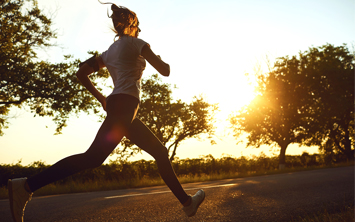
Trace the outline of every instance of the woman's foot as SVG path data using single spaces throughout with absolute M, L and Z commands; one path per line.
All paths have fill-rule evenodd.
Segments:
M 184 206 L 183 209 L 185 213 L 188 217 L 191 217 L 195 215 L 200 204 L 204 201 L 205 197 L 205 193 L 202 189 L 198 191 L 197 191 L 195 195 L 191 197 L 191 202 L 188 206 Z
M 25 186 L 27 178 L 17 178 L 19 179 L 8 180 L 8 190 L 10 205 L 12 216 L 15 222 L 23 222 L 23 219 L 25 207 L 28 201 L 30 201 L 33 193 L 28 193 L 30 192 L 26 191 Z

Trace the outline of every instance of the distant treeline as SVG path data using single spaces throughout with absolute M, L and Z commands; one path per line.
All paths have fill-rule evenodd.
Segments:
M 262 153 L 258 156 L 253 156 L 248 158 L 243 156 L 238 158 L 227 156 L 220 158 L 215 158 L 211 155 L 204 156 L 200 158 L 192 159 L 175 159 L 172 164 L 178 177 L 186 175 L 193 175 L 229 173 L 237 173 L 244 174 L 250 172 L 263 172 L 278 169 L 279 160 L 277 156 L 269 157 Z M 121 161 L 117 160 L 93 169 L 86 170 L 57 182 L 58 183 L 65 183 L 69 181 L 81 182 L 98 181 L 117 181 L 159 177 L 159 173 L 155 161 L 140 160 L 132 162 L 126 161 Z M 50 166 L 40 161 L 36 161 L 29 165 L 23 166 L 20 162 L 16 164 L 12 164 L 0 165 L 0 186 L 6 186 L 8 179 L 20 177 L 29 177 L 38 173 Z M 301 167 L 320 166 L 331 164 L 324 155 L 318 154 L 309 155 L 307 152 L 297 156 L 286 155 L 286 167 L 289 168 Z

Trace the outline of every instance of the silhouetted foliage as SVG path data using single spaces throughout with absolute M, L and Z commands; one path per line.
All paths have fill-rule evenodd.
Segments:
M 149 78 L 142 80 L 142 99 L 137 116 L 159 139 L 163 145 L 167 147 L 170 155 L 170 159 L 173 160 L 176 154 L 176 151 L 181 142 L 189 138 L 199 138 L 200 135 L 207 134 L 210 139 L 214 132 L 214 115 L 218 108 L 216 104 L 209 104 L 201 97 L 194 97 L 190 105 L 179 100 L 174 101 L 172 97 L 172 90 L 170 85 L 162 82 L 156 73 Z M 121 143 L 124 149 L 116 149 L 115 153 L 122 155 L 132 154 L 139 152 L 139 148 L 134 146 L 125 138 Z M 212 139 L 210 143 L 215 143 Z
M 212 155 L 208 155 L 193 159 L 182 159 L 176 158 L 172 163 L 174 169 L 179 178 L 189 175 L 207 175 L 229 173 L 234 176 L 239 174 L 244 175 L 250 173 L 263 173 L 267 171 L 278 169 L 278 157 L 269 157 L 262 153 L 258 156 L 253 156 L 248 158 L 243 156 L 238 158 L 227 156 L 215 159 Z M 159 178 L 160 175 L 155 161 L 149 160 L 142 160 L 130 162 L 128 161 L 118 160 L 100 166 L 100 167 L 83 171 L 55 183 L 64 184 L 71 181 L 79 182 L 116 181 L 122 181 L 139 180 L 145 177 L 150 178 Z M 0 186 L 6 186 L 8 179 L 22 177 L 29 177 L 49 167 L 50 166 L 38 161 L 37 161 L 27 166 L 22 166 L 21 163 L 14 164 L 0 165 Z M 291 168 L 300 167 L 308 167 L 321 166 L 332 163 L 325 162 L 325 156 L 317 154 L 310 155 L 305 153 L 300 156 L 292 156 L 286 155 L 287 163 L 287 167 Z
M 339 152 L 344 154 L 348 159 L 353 158 L 354 134 L 353 122 L 354 116 L 353 110 L 354 106 L 354 58 L 345 46 L 335 47 L 329 44 L 316 48 L 311 48 L 307 51 L 291 58 L 287 56 L 279 58 L 270 72 L 264 75 L 260 75 L 258 81 L 258 94 L 249 106 L 245 107 L 238 113 L 232 116 L 230 120 L 237 139 L 243 132 L 249 133 L 247 146 L 271 145 L 275 144 L 280 147 L 279 165 L 285 164 L 285 155 L 288 145 L 294 143 L 307 146 L 318 145 L 326 152 Z
M 300 62 L 305 83 L 308 87 L 308 96 L 310 103 L 308 112 L 310 123 L 306 127 L 308 138 L 304 143 L 308 145 L 319 145 L 320 149 L 335 161 L 353 160 L 354 155 L 354 75 L 355 57 L 349 51 L 345 45 L 337 47 L 328 44 L 318 48 L 310 48 L 307 54 L 300 55 Z
M 60 133 L 62 129 L 66 124 L 69 114 L 74 113 L 76 114 L 81 111 L 97 113 L 101 105 L 94 98 L 80 83 L 75 74 L 80 60 L 70 60 L 70 56 L 64 56 L 65 62 L 53 64 L 45 61 L 40 61 L 37 56 L 36 50 L 54 45 L 49 42 L 57 36 L 51 29 L 51 19 L 47 18 L 39 9 L 35 0 L 5 0 L 0 3 L 1 12 L 0 17 L 0 129 L 0 136 L 3 132 L 3 129 L 7 127 L 7 118 L 11 107 L 16 106 L 20 107 L 25 106 L 29 107 L 32 112 L 40 116 L 53 116 L 53 121 L 57 124 L 56 133 Z M 107 70 L 103 70 L 91 76 L 92 80 L 99 78 L 105 78 L 109 76 Z

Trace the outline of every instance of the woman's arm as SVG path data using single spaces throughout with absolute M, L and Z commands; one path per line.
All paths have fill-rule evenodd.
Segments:
M 165 76 L 169 76 L 170 74 L 170 68 L 169 64 L 166 63 L 161 60 L 160 56 L 158 56 L 153 52 L 148 44 L 147 44 L 142 48 L 142 52 L 141 53 L 144 58 L 162 75 Z
M 94 70 L 87 62 L 84 62 L 80 67 L 76 74 L 76 75 L 80 81 L 84 86 L 102 105 L 104 109 L 105 111 L 106 109 L 106 97 L 101 94 L 92 83 L 88 76 L 95 71 Z M 95 57 L 95 61 L 99 68 L 99 69 L 105 67 L 105 66 L 101 58 L 102 57 Z

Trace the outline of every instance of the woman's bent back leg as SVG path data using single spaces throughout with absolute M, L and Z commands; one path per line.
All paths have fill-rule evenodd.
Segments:
M 89 149 L 84 153 L 73 155 L 65 158 L 59 161 L 47 169 L 38 174 L 28 179 L 27 182 L 32 192 L 48 184 L 65 178 L 86 169 L 95 168 L 101 165 L 117 145 L 123 137 L 123 132 L 114 129 L 117 127 L 112 126 L 110 119 L 106 119 L 99 130 L 95 139 Z M 109 140 L 108 137 L 114 133 L 116 138 L 113 140 Z
M 107 105 L 107 116 L 100 128 L 90 148 L 84 153 L 70 156 L 59 161 L 49 168 L 32 177 L 27 180 L 28 185 L 32 192 L 48 184 L 64 178 L 86 169 L 98 167 L 104 162 L 108 155 L 112 152 L 123 137 L 125 135 L 136 114 L 138 105 L 138 100 L 129 96 L 120 94 L 109 97 Z

